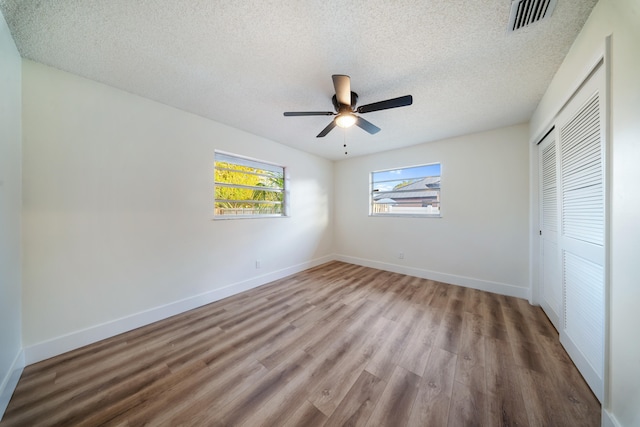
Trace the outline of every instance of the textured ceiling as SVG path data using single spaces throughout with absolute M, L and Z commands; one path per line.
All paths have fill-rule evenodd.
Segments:
M 597 0 L 558 0 L 553 16 L 513 33 L 507 31 L 511 0 L 310 0 L 306 1 L 250 0 L 137 0 L 0 0 L 0 7 L 23 57 L 137 94 L 330 159 L 344 159 L 343 140 L 348 144 L 349 156 L 357 156 L 528 121 L 550 81 Z M 283 117 L 283 111 L 332 111 L 332 74 L 350 74 L 353 91 L 358 92 L 360 105 L 408 94 L 413 95 L 413 106 L 365 114 L 365 118 L 383 130 L 372 136 L 355 126 L 345 131 L 337 127 L 325 138 L 314 137 L 331 121 L 331 117 Z

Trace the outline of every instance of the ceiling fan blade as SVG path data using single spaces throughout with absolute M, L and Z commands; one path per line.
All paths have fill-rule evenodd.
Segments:
M 361 106 L 357 108 L 357 113 L 365 113 L 382 110 L 400 107 L 407 106 L 412 104 L 412 96 L 410 95 L 400 97 L 386 100 Z
M 324 116 L 332 115 L 336 114 L 332 112 L 316 111 L 312 111 L 308 112 L 283 112 L 284 116 Z
M 332 120 L 317 136 L 317 138 L 323 137 L 327 135 L 336 125 L 335 120 Z
M 332 75 L 332 78 L 335 90 L 336 97 L 339 104 L 350 106 L 351 104 L 351 98 L 350 77 L 346 75 Z
M 360 117 L 357 117 L 355 124 L 370 134 L 374 134 L 382 130 L 368 121 Z

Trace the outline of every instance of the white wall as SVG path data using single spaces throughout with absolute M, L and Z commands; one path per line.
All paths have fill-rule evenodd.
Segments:
M 328 259 L 332 252 L 332 162 L 92 81 L 26 60 L 23 65 L 24 268 L 23 272 L 24 344 L 29 363 L 194 306 L 287 275 Z M 213 158 L 215 148 L 284 165 L 291 176 L 291 218 L 212 221 Z M 261 259 L 261 269 L 256 269 L 255 260 Z
M 21 177 L 21 60 L 3 16 L 0 13 L 0 420 L 15 387 L 24 363 L 22 355 L 21 326 L 21 246 L 20 239 Z
M 337 162 L 335 166 L 335 247 L 342 260 L 521 297 L 528 297 L 528 218 L 529 214 L 528 187 L 528 128 L 526 124 L 464 136 Z M 368 217 L 369 189 L 369 173 L 373 171 L 435 162 L 442 162 L 442 218 Z M 398 259 L 398 252 L 404 252 L 404 259 Z
M 601 0 L 596 6 L 550 85 L 531 121 L 531 139 L 537 137 L 567 97 L 602 50 L 607 36 L 612 34 L 610 73 L 611 105 L 610 154 L 611 215 L 610 228 L 610 296 L 609 309 L 610 317 L 608 379 L 604 407 L 605 425 L 640 426 L 640 340 L 638 336 L 640 291 L 638 280 L 640 276 L 640 264 L 637 259 L 640 252 L 640 194 L 638 190 L 640 181 L 640 30 L 640 0 Z

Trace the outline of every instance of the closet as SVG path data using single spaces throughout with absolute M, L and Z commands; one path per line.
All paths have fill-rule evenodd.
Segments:
M 561 342 L 598 399 L 602 402 L 603 394 L 605 326 L 606 180 L 606 100 L 604 67 L 601 62 L 557 115 L 549 131 L 538 145 L 540 269 L 539 284 L 540 304 L 558 330 Z

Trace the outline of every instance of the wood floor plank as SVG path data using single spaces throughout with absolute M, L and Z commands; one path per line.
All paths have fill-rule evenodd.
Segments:
M 558 333 L 553 325 L 540 306 L 532 306 L 525 300 L 521 299 L 517 299 L 517 309 L 523 312 L 537 335 L 541 336 L 545 336 L 549 338 L 557 338 Z
M 314 405 L 307 401 L 305 401 L 285 422 L 281 427 L 298 427 L 302 426 L 309 427 L 320 427 L 326 425 L 327 417 L 318 409 Z
M 545 372 L 543 355 L 539 351 L 539 344 L 525 341 L 512 341 L 511 345 L 516 365 L 532 370 L 544 373 Z
M 303 349 L 308 353 L 315 356 L 324 351 L 333 344 L 342 340 L 364 339 L 364 334 L 367 332 L 363 328 L 378 317 L 375 313 L 376 309 L 375 305 L 366 300 L 362 300 L 360 304 L 356 306 L 347 306 L 350 308 L 331 319 L 332 327 L 329 329 L 323 329 L 321 333 L 316 334 Z
M 264 343 L 281 335 L 281 330 L 287 331 L 293 327 L 285 325 L 279 329 L 274 328 L 269 335 L 260 335 L 260 339 L 249 341 L 248 354 L 235 352 L 224 346 L 212 346 L 212 352 L 208 352 L 200 356 L 194 363 L 202 363 L 207 369 L 196 374 L 182 375 L 182 371 L 176 372 L 176 377 L 184 379 L 172 385 L 173 390 L 167 393 L 163 390 L 160 396 L 152 396 L 151 401 L 145 403 L 143 408 L 139 407 L 132 410 L 132 415 L 125 415 L 139 423 L 147 422 L 160 414 L 168 408 L 173 412 L 179 412 L 179 408 L 192 404 L 199 405 L 198 401 L 203 393 L 213 394 L 217 405 L 221 403 L 220 395 L 226 398 L 233 395 L 237 385 L 243 385 L 243 379 L 250 378 L 255 379 L 265 374 L 266 369 L 254 360 L 254 353 L 263 347 Z M 240 339 L 235 343 L 242 343 L 247 341 Z
M 223 342 L 213 342 L 210 348 L 197 357 L 209 366 L 214 366 L 231 358 L 237 357 L 238 353 L 242 355 L 245 351 L 249 351 L 261 348 L 266 342 L 277 337 L 281 337 L 282 335 L 295 329 L 291 324 L 285 323 L 274 323 L 276 324 L 256 325 L 252 328 L 234 336 L 234 338 Z
M 511 426 L 528 426 L 528 420 L 517 368 L 508 342 L 495 339 L 485 338 L 486 384 L 489 397 L 489 412 L 492 425 Z
M 155 402 L 157 402 L 166 395 L 171 395 L 176 385 L 181 383 L 185 386 L 192 387 L 191 381 L 187 382 L 182 381 L 184 378 L 192 375 L 200 376 L 201 372 L 208 372 L 207 366 L 202 363 L 193 363 L 181 375 L 171 374 L 166 376 L 154 384 L 115 402 L 110 405 L 104 405 L 98 410 L 87 415 L 77 424 L 78 426 L 117 425 L 131 422 L 131 414 L 139 415 L 143 414 L 148 406 Z
M 394 322 L 380 316 L 376 321 L 363 324 L 363 339 L 355 343 L 344 357 L 344 361 L 321 377 L 315 386 L 310 389 L 308 400 L 329 417 L 332 414 L 356 381 L 369 361 L 384 342 L 395 326 Z
M 331 415 L 325 425 L 326 427 L 333 426 L 337 427 L 346 425 L 355 427 L 358 426 L 365 426 L 387 383 L 365 370 L 359 372 L 358 378 L 351 388 Z
M 443 426 L 447 425 L 449 414 L 449 409 L 454 379 L 456 362 L 457 355 L 439 348 L 433 348 L 430 355 L 428 363 L 419 385 L 419 390 L 412 408 L 409 420 L 409 425 L 414 426 Z
M 240 425 L 250 416 L 257 411 L 279 392 L 284 389 L 288 382 L 301 373 L 306 367 L 312 363 L 313 358 L 306 353 L 300 351 L 295 354 L 286 362 L 266 375 L 257 385 L 246 390 L 246 392 L 230 402 L 222 408 L 214 410 L 210 407 L 198 413 L 198 418 L 191 418 L 189 422 L 195 422 L 196 425 L 224 425 L 231 426 Z
M 416 291 L 416 287 L 411 285 L 413 278 L 409 276 L 398 275 L 401 276 L 393 283 L 393 287 L 395 294 L 384 306 L 381 311 L 381 315 L 391 320 L 397 320 L 401 317 L 411 304 L 410 302 Z
M 559 397 L 550 380 L 544 374 L 524 368 L 519 368 L 520 380 L 522 386 L 523 396 L 528 416 L 530 426 L 535 427 L 558 427 L 571 425 L 573 422 L 561 408 Z
M 460 315 L 464 312 L 466 295 L 466 288 L 459 286 L 452 286 L 449 299 L 444 311 L 454 313 Z
M 196 414 L 204 407 L 211 408 L 213 402 L 220 404 L 218 399 L 212 400 L 211 396 L 228 398 L 236 393 L 236 387 L 242 385 L 244 381 L 256 380 L 267 374 L 265 368 L 258 364 L 249 362 L 247 363 L 238 363 L 228 369 L 225 375 L 220 375 L 220 370 L 214 372 L 205 364 L 201 363 L 191 364 L 152 386 L 121 401 L 118 405 L 104 410 L 89 417 L 84 424 L 88 426 L 95 425 L 118 425 L 122 423 L 133 425 L 141 425 L 162 424 L 187 412 L 191 418 L 191 414 Z M 96 419 L 100 422 L 93 423 Z
M 526 320 L 522 319 L 518 321 L 514 321 L 510 319 L 506 319 L 504 323 L 506 327 L 510 342 L 525 343 L 535 343 L 535 338 L 534 340 L 533 334 Z
M 317 325 L 323 322 L 327 323 L 338 314 L 343 311 L 349 310 L 351 307 L 341 303 L 330 302 L 317 306 L 290 323 L 296 327 L 302 327 L 305 325 Z
M 433 281 L 428 280 L 421 278 L 414 278 L 417 279 L 412 282 L 417 289 L 412 298 L 411 303 L 421 308 L 426 308 L 429 304 L 429 303 L 433 298 L 433 296 L 436 290 L 436 287 Z
M 480 293 L 482 301 L 479 306 L 480 308 L 480 315 L 483 319 L 483 330 L 482 334 L 486 337 L 505 341 L 509 341 L 509 337 L 502 312 L 502 307 L 496 295 L 489 293 Z
M 438 329 L 440 319 L 427 313 L 426 311 L 416 309 L 414 310 L 407 310 L 404 316 L 400 319 L 401 323 L 407 325 L 410 329 L 410 334 L 407 340 L 407 343 L 397 364 L 419 375 L 423 374 L 430 353 L 435 335 Z
M 446 309 L 449 299 L 451 291 L 451 287 L 445 284 L 437 281 L 434 285 L 435 289 L 429 302 L 429 304 L 432 308 L 441 309 Z
M 463 322 L 460 345 L 458 353 L 455 377 L 456 381 L 467 386 L 467 387 L 480 393 L 486 393 L 485 369 L 485 361 L 484 336 L 475 333 L 473 323 Z
M 373 356 L 366 366 L 366 370 L 384 380 L 388 381 L 402 355 L 403 349 L 406 344 L 410 334 L 411 329 L 407 326 L 397 322 L 390 336 L 394 338 L 385 341 L 377 352 Z
M 341 262 L 333 261 L 286 278 L 26 367 L 1 422 L 0 427 L 33 425 L 116 426 L 151 425 L 280 425 L 288 426 L 381 425 L 436 426 L 477 425 L 565 425 L 598 426 L 600 421 L 600 405 L 558 341 L 558 334 L 539 307 L 532 307 L 524 300 Z
M 166 365 L 154 365 L 138 371 L 130 376 L 124 384 L 119 384 L 117 380 L 111 380 L 99 386 L 95 383 L 90 383 L 72 393 L 72 399 L 69 391 L 53 396 L 45 401 L 41 401 L 34 405 L 29 406 L 20 412 L 8 415 L 6 420 L 17 425 L 70 425 L 77 424 L 86 418 L 86 412 L 92 413 L 103 404 L 108 404 L 121 399 L 146 387 L 171 373 Z M 65 405 L 64 403 L 69 400 L 73 401 L 75 405 Z
M 472 333 L 485 336 L 484 329 L 485 331 L 484 325 L 484 321 L 483 317 L 479 314 L 465 311 L 462 315 L 463 321 L 463 330 L 466 329 L 471 331 Z
M 307 398 L 309 385 L 319 380 L 325 371 L 325 365 L 318 360 L 313 359 L 305 369 L 301 370 L 298 374 L 294 375 L 289 382 L 270 398 L 266 402 L 263 409 L 259 411 L 254 411 L 246 416 L 240 425 L 247 427 L 262 426 L 279 426 L 284 424 L 305 402 L 309 402 Z
M 462 329 L 462 317 L 460 314 L 449 312 L 445 312 L 441 323 L 436 341 L 434 345 L 444 350 L 454 353 L 458 352 Z
M 244 395 L 266 376 L 270 372 L 257 362 L 246 359 L 224 367 L 209 368 L 210 372 L 204 373 L 199 377 L 197 383 L 191 386 L 181 383 L 173 392 L 154 400 L 142 411 L 136 411 L 127 417 L 131 425 L 185 425 L 192 424 L 201 414 L 215 412 L 239 397 Z
M 482 297 L 483 292 L 476 289 L 468 288 L 465 293 L 464 304 L 464 312 L 473 314 L 478 315 L 482 314 L 483 295 Z
M 366 425 L 375 426 L 384 426 L 397 427 L 406 426 L 408 423 L 412 407 L 418 391 L 419 376 L 401 367 L 397 366 L 394 370 Z
M 290 335 L 288 339 L 269 345 L 260 352 L 265 354 L 259 359 L 269 370 L 289 357 L 290 353 L 298 349 L 303 349 L 310 354 L 315 354 L 324 350 L 333 344 L 337 344 L 339 340 L 335 330 L 348 329 L 352 322 L 372 308 L 364 299 L 359 306 L 349 306 L 342 304 L 334 304 L 339 309 L 333 310 L 328 310 L 321 308 L 319 313 L 314 316 L 314 321 L 293 322 L 298 325 L 295 332 Z
M 595 419 L 600 416 L 600 409 L 597 399 L 583 379 L 576 367 L 571 362 L 568 356 L 564 351 L 558 341 L 554 341 L 544 336 L 539 336 L 539 341 L 545 354 L 551 356 L 544 359 L 547 377 L 550 381 L 559 400 L 562 404 L 563 409 L 569 413 L 573 419 L 585 426 L 596 425 L 600 422 Z
M 489 415 L 488 407 L 488 400 L 485 393 L 468 387 L 461 383 L 454 381 L 453 391 L 449 410 L 448 427 L 473 427 L 492 426 Z

